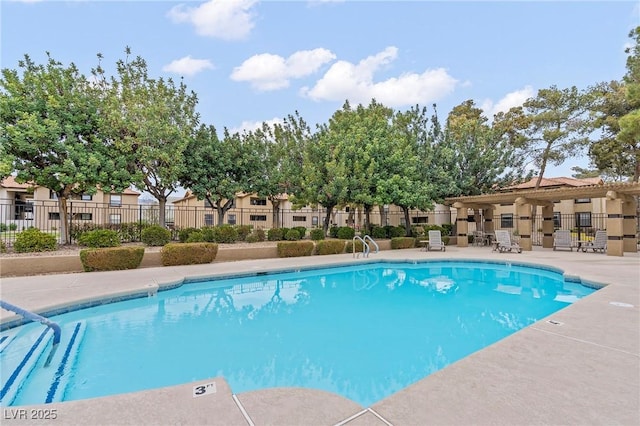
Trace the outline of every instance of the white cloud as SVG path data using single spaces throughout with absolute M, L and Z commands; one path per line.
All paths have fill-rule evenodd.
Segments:
M 190 55 L 176 60 L 163 67 L 163 71 L 170 72 L 186 76 L 192 76 L 206 69 L 215 69 L 214 65 L 208 59 L 194 59 Z
M 252 10 L 253 6 L 257 3 L 257 0 L 211 0 L 196 7 L 188 7 L 182 4 L 173 7 L 166 15 L 176 23 L 189 23 L 194 26 L 198 35 L 207 36 L 229 40 L 236 40 L 246 38 L 254 27 L 254 23 L 255 15 Z
M 318 70 L 321 66 L 335 59 L 335 55 L 331 51 L 321 48 L 316 49 L 296 52 L 287 58 L 278 55 L 270 54 L 263 54 L 255 55 L 244 61 L 240 66 L 235 68 L 230 76 L 233 81 L 245 81 L 250 82 L 253 87 L 261 91 L 268 91 L 280 89 L 288 87 L 292 78 L 300 78 L 311 74 Z
M 535 90 L 530 86 L 525 86 L 524 88 L 508 93 L 504 97 L 494 104 L 492 100 L 488 99 L 483 102 L 481 106 L 485 116 L 488 118 L 493 118 L 493 116 L 499 112 L 506 112 L 513 107 L 521 106 L 526 100 L 535 96 Z
M 262 128 L 265 122 L 269 127 L 273 128 L 277 124 L 283 124 L 283 119 L 275 117 L 270 120 L 260 121 L 262 122 L 254 121 L 244 121 L 237 127 L 228 130 L 230 134 L 238 133 L 241 134 L 246 131 L 246 132 L 250 132 Z
M 376 54 L 368 57 L 355 64 L 345 61 L 337 61 L 312 88 L 302 88 L 301 94 L 315 100 L 343 101 L 347 99 L 353 103 L 368 103 L 373 98 L 385 105 L 393 107 L 430 103 L 440 99 L 454 90 L 457 81 L 442 68 L 426 70 L 422 73 L 407 73 L 379 82 L 374 82 L 374 74 L 384 66 L 389 64 L 397 58 L 398 48 L 391 46 Z

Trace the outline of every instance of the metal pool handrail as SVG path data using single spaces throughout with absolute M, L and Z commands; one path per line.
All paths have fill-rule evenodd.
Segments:
M 49 365 L 61 340 L 61 327 L 56 323 L 42 316 L 7 302 L 0 300 L 0 308 L 17 313 L 26 319 L 39 322 L 44 325 L 52 329 L 54 334 L 52 349 L 44 365 L 46 367 Z
M 365 241 L 369 240 L 371 244 L 375 247 L 375 252 L 373 253 L 378 253 L 379 251 L 379 247 L 377 243 L 373 240 L 373 238 L 368 235 L 366 235 L 363 237 L 363 241 Z

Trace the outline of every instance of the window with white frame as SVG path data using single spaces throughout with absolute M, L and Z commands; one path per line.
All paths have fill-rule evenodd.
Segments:
M 120 194 L 110 194 L 109 201 L 109 206 L 112 207 L 120 207 L 122 204 L 122 195 Z

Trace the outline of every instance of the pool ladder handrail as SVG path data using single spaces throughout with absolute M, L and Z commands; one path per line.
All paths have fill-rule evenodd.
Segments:
M 357 241 L 361 241 L 363 245 L 363 249 L 362 253 L 364 258 L 369 256 L 371 248 L 367 240 L 371 241 L 371 244 L 375 246 L 375 253 L 379 253 L 379 246 L 369 235 L 365 235 L 363 238 L 359 236 L 354 236 L 352 242 L 352 247 L 353 257 L 359 257 L 360 253 L 356 255 L 356 251 L 355 242 Z
M 53 333 L 54 333 L 52 349 L 44 365 L 46 368 L 50 363 L 61 340 L 61 327 L 56 323 L 47 318 L 2 300 L 0 300 L 0 308 L 16 313 L 26 319 L 39 322 L 44 325 L 52 329 Z

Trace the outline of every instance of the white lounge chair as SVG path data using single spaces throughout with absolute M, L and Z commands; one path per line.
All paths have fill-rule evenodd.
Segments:
M 502 253 L 508 251 L 510 252 L 514 250 L 521 254 L 522 250 L 518 243 L 512 243 L 511 238 L 509 231 L 503 230 L 496 230 L 495 233 L 496 239 L 496 243 L 494 247 L 494 251 L 497 250 Z
M 594 252 L 601 251 L 603 254 L 606 250 L 607 246 L 607 235 L 606 231 L 602 230 L 597 230 L 594 239 L 592 242 L 585 243 L 581 245 L 582 252 L 587 252 L 590 248 Z
M 437 230 L 431 230 L 428 232 L 429 238 L 427 246 L 427 250 L 429 251 L 433 249 L 437 249 L 442 251 L 446 251 L 446 247 L 442 240 L 441 231 Z
M 553 247 L 554 251 L 558 249 L 564 249 L 568 248 L 571 252 L 573 250 L 573 246 L 571 232 L 568 230 L 556 230 L 554 234 Z

